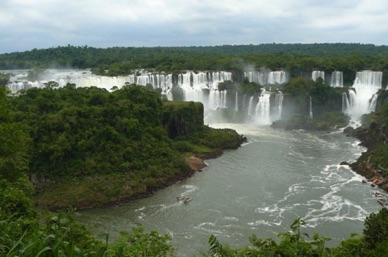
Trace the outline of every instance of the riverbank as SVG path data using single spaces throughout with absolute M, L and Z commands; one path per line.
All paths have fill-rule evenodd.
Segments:
M 388 192 L 388 136 L 388 129 L 386 125 L 388 118 L 388 106 L 384 105 L 374 113 L 364 117 L 363 126 L 356 128 L 349 127 L 344 130 L 347 136 L 355 137 L 361 141 L 361 145 L 367 148 L 367 151 L 362 153 L 362 155 L 355 162 L 348 165 L 357 173 L 365 177 L 373 187 L 378 187 Z
M 224 149 L 237 149 L 247 139 L 236 132 L 232 133 L 232 129 L 225 132 L 233 136 L 234 143 L 226 146 L 222 149 L 218 148 L 210 149 L 184 158 L 188 169 L 182 169 L 180 172 L 168 177 L 161 177 L 151 182 L 146 178 L 141 181 L 137 179 L 130 173 L 122 173 L 98 174 L 90 176 L 78 178 L 73 178 L 67 177 L 55 180 L 46 181 L 39 186 L 38 193 L 34 196 L 33 200 L 35 204 L 39 209 L 52 210 L 81 210 L 105 207 L 115 205 L 119 205 L 126 202 L 147 197 L 159 190 L 190 177 L 207 166 L 204 160 L 216 158 L 222 155 Z M 230 138 L 224 142 L 231 142 Z

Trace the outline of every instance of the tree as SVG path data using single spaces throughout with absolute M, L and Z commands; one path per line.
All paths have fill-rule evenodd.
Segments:
M 29 140 L 27 135 L 23 132 L 19 124 L 13 122 L 9 108 L 7 99 L 5 95 L 5 89 L 0 87 L 0 179 L 5 179 L 11 181 L 16 181 L 20 177 L 22 172 L 26 170 L 28 166 L 27 149 Z
M 129 234 L 124 232 L 119 239 L 112 248 L 113 248 L 115 254 L 109 256 L 152 256 L 159 257 L 168 256 L 172 256 L 173 248 L 167 242 L 172 239 L 167 235 L 161 235 L 155 231 L 151 231 L 150 233 L 146 233 L 143 227 L 133 227 L 133 233 Z
M 0 73 L 0 86 L 5 86 L 9 83 L 10 79 L 10 74 L 8 74 Z
M 374 248 L 379 244 L 388 241 L 388 209 L 386 208 L 382 208 L 377 214 L 373 213 L 367 217 L 364 223 L 364 231 L 363 229 L 364 237 L 364 247 L 368 249 L 372 249 Z

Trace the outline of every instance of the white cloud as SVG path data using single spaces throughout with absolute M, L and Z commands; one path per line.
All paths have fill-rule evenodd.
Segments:
M 245 44 L 257 44 L 265 42 L 293 43 L 298 42 L 345 42 L 386 44 L 387 28 L 385 24 L 388 19 L 388 2 L 383 0 L 330 0 L 326 1 L 282 0 L 265 1 L 261 0 L 212 0 L 192 0 L 188 1 L 174 0 L 80 0 L 76 1 L 62 0 L 2 0 L 0 4 L 0 52 L 5 52 L 72 44 L 102 47 L 113 46 L 200 45 Z

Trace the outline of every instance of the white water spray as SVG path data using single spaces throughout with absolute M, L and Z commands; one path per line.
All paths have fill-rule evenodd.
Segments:
M 254 117 L 255 122 L 259 124 L 266 125 L 270 124 L 271 120 L 270 119 L 270 93 L 263 91 L 259 98 L 259 100 L 255 108 L 255 112 Z
M 354 93 L 351 89 L 349 92 L 349 107 L 348 112 L 353 120 L 359 120 L 363 114 L 369 113 L 375 110 L 376 104 L 376 97 L 373 97 L 381 87 L 382 83 L 382 72 L 378 72 L 366 70 L 365 71 L 357 72 L 353 87 L 356 91 Z

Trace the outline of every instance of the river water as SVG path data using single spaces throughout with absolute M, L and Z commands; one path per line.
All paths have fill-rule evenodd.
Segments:
M 109 233 L 111 239 L 117 238 L 119 231 L 131 231 L 132 226 L 143 225 L 147 231 L 156 230 L 162 234 L 170 234 L 177 256 L 200 256 L 199 251 L 208 251 L 207 241 L 211 234 L 216 235 L 219 241 L 234 246 L 244 246 L 249 244 L 249 236 L 253 234 L 263 238 L 276 238 L 279 232 L 285 232 L 296 218 L 301 217 L 308 223 L 303 231 L 311 235 L 315 232 L 333 239 L 327 244 L 334 247 L 341 239 L 349 237 L 352 232 L 362 233 L 363 221 L 370 213 L 379 211 L 380 207 L 371 194 L 375 189 L 366 184 L 361 183 L 362 178 L 347 167 L 338 164 L 342 161 L 354 161 L 365 149 L 359 146 L 356 139 L 344 136 L 340 131 L 332 133 L 275 130 L 267 126 L 258 126 L 242 124 L 217 124 L 212 127 L 231 127 L 248 138 L 248 142 L 236 150 L 227 150 L 220 158 L 207 160 L 208 167 L 186 180 L 159 191 L 150 197 L 114 207 L 84 211 L 75 213 L 76 217 L 98 235 Z M 193 199 L 187 203 L 177 201 L 176 197 L 182 194 Z

